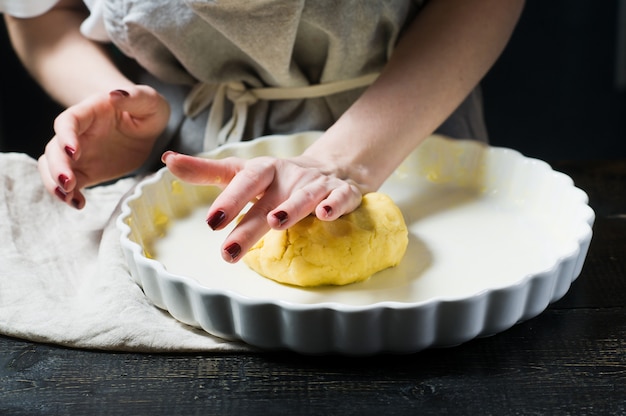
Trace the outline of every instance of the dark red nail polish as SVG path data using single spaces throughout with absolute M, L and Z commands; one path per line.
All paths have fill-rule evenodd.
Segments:
M 330 206 L 326 205 L 322 207 L 325 211 L 327 216 L 330 216 L 332 213 L 332 208 Z
M 124 97 L 128 97 L 130 94 L 126 91 L 122 89 L 117 89 L 115 90 L 110 92 L 111 95 L 116 95 Z
M 63 201 L 65 202 L 67 194 L 59 187 L 57 186 L 55 189 L 55 193 L 59 199 L 60 198 Z
M 72 159 L 73 159 L 76 152 L 77 151 L 73 148 L 69 146 L 65 146 L 64 151 L 65 149 L 66 154 Z
M 280 211 L 273 214 L 273 216 L 279 221 L 279 225 L 283 225 L 288 219 L 288 214 L 284 211 Z
M 226 247 L 225 249 L 227 253 L 228 253 L 232 260 L 234 260 L 239 256 L 241 252 L 241 248 L 239 244 L 236 243 L 232 243 L 232 244 Z
M 68 181 L 69 183 L 69 178 L 65 175 L 64 174 L 60 174 L 58 178 L 58 180 L 64 190 L 66 188 Z
M 225 219 L 226 217 L 224 211 L 220 210 L 218 211 L 217 211 L 213 214 L 207 219 L 207 223 L 211 229 L 215 230 Z

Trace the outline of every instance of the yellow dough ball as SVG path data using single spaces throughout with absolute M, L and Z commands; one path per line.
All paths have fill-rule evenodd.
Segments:
M 401 211 L 389 197 L 381 193 L 369 193 L 364 196 L 358 209 L 333 221 L 322 221 L 311 215 L 286 230 L 271 230 L 244 256 L 243 261 L 252 269 L 264 276 L 279 282 L 299 286 L 343 285 L 365 280 L 378 271 L 397 265 L 404 256 L 408 243 L 408 231 Z

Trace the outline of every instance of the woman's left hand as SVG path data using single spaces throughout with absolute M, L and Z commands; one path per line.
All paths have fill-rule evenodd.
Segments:
M 236 262 L 270 229 L 286 229 L 312 213 L 322 220 L 330 221 L 357 208 L 360 204 L 363 192 L 356 182 L 342 176 L 337 169 L 327 166 L 312 158 L 304 155 L 292 158 L 282 159 L 271 157 L 259 157 L 248 160 L 234 157 L 218 160 L 208 159 L 184 155 L 173 152 L 165 152 L 161 158 L 175 176 L 186 182 L 201 185 L 215 185 L 223 189 L 210 208 L 207 214 L 207 223 L 213 230 L 222 229 L 238 217 L 243 209 L 252 201 L 252 205 L 228 236 L 222 246 L 222 257 L 229 262 Z

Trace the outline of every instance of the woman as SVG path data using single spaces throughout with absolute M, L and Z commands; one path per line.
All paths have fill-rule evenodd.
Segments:
M 363 193 L 375 191 L 411 151 L 436 129 L 452 135 L 486 140 L 486 134 L 474 89 L 504 48 L 521 13 L 523 0 L 338 1 L 270 0 L 256 3 L 240 0 L 224 2 L 194 1 L 99 1 L 51 0 L 47 10 L 29 9 L 27 1 L 4 1 L 3 9 L 13 45 L 24 64 L 51 96 L 69 108 L 55 119 L 55 134 L 38 163 L 45 188 L 67 203 L 81 209 L 86 202 L 81 189 L 131 173 L 166 148 L 161 160 L 181 179 L 195 183 L 220 185 L 225 188 L 209 209 L 207 223 L 215 230 L 227 226 L 251 200 L 257 200 L 223 243 L 223 259 L 235 263 L 269 228 L 285 229 L 312 213 L 322 220 L 333 220 L 359 206 Z M 267 157 L 213 161 L 183 155 L 241 139 L 313 129 L 326 132 L 300 156 L 284 159 Z M 112 42 L 121 51 L 138 62 L 153 78 L 132 79 L 119 69 L 103 42 Z

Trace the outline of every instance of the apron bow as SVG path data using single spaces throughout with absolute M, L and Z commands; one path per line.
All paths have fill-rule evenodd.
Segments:
M 214 147 L 215 138 L 217 138 L 217 144 L 220 145 L 241 140 L 246 123 L 248 108 L 259 100 L 286 100 L 316 98 L 330 95 L 370 85 L 379 75 L 375 73 L 351 79 L 299 87 L 273 87 L 247 88 L 243 82 L 228 82 L 219 84 L 197 83 L 188 94 L 184 103 L 184 114 L 189 117 L 195 117 L 211 105 L 204 137 L 203 150 L 209 150 Z M 224 108 L 227 99 L 234 105 L 231 118 L 224 124 Z

